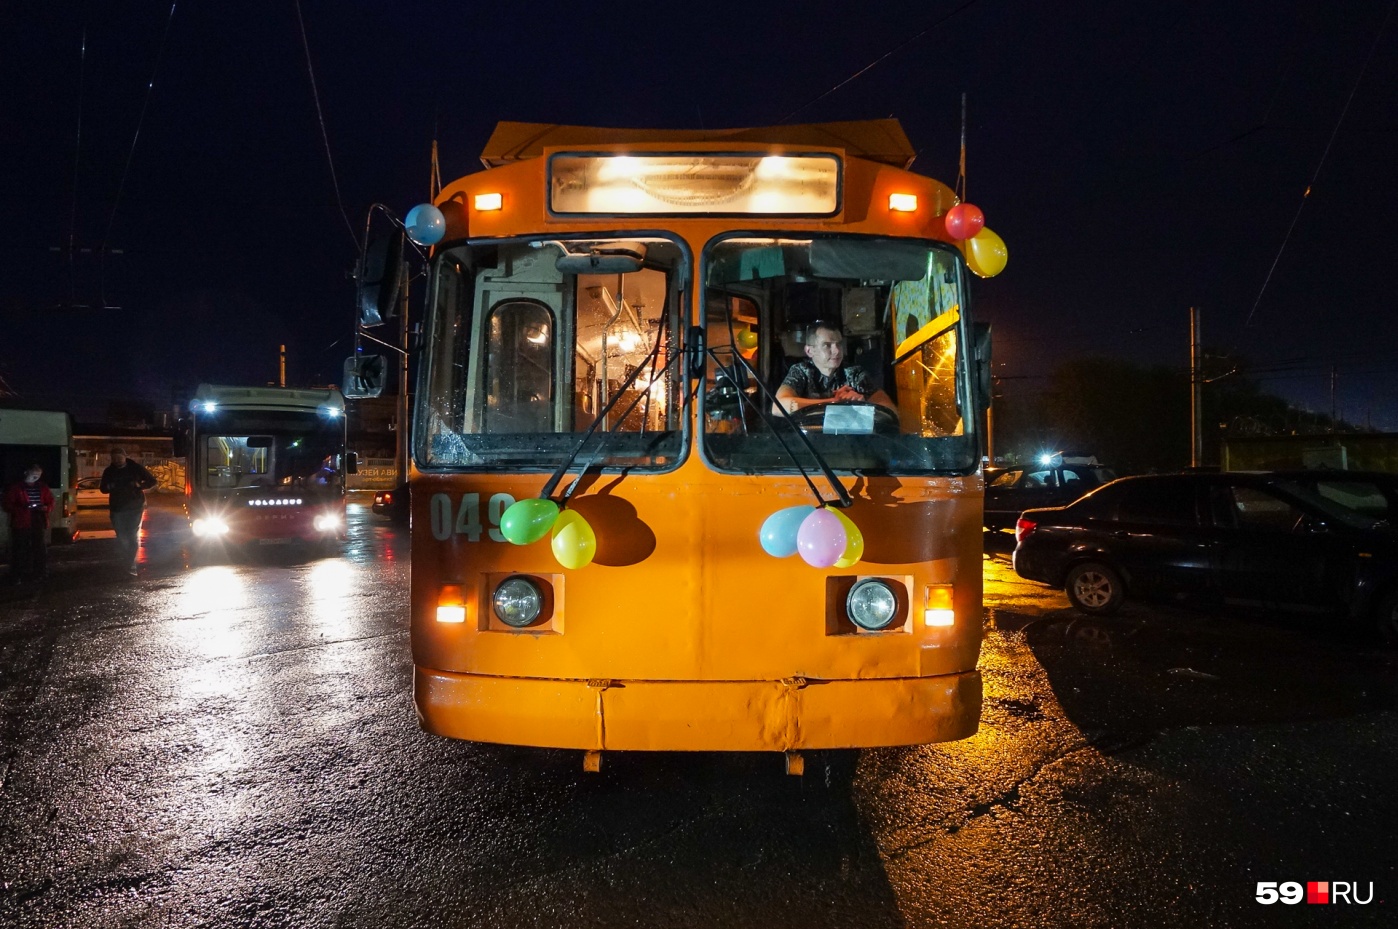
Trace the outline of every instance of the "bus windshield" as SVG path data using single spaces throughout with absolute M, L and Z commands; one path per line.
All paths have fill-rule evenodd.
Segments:
M 338 475 L 344 428 L 339 421 L 313 413 L 286 411 L 237 411 L 225 410 L 201 423 L 200 432 L 203 486 L 215 489 L 292 485 L 297 487 L 331 483 Z
M 779 472 L 811 467 L 813 462 L 798 429 L 832 468 L 867 474 L 969 474 L 978 464 L 960 263 L 954 249 L 942 243 L 851 235 L 759 237 L 744 235 L 718 239 L 703 255 L 705 321 L 710 360 L 704 400 L 704 452 L 719 470 L 747 473 Z M 778 397 L 796 398 L 795 409 L 779 409 Z
M 417 458 L 423 468 L 447 470 L 552 470 L 564 462 L 594 422 L 598 425 L 580 457 L 592 467 L 666 470 L 682 460 L 684 447 L 681 364 L 671 363 L 680 349 L 682 290 L 688 276 L 685 250 L 669 239 L 601 239 L 592 237 L 469 244 L 444 249 L 434 261 L 426 371 L 419 399 Z

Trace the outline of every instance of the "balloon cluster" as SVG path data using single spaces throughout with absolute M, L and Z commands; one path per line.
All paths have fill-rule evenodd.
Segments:
M 561 511 L 556 503 L 546 498 L 531 498 L 517 501 L 505 510 L 501 517 L 500 531 L 506 540 L 517 545 L 527 545 L 540 540 L 546 535 L 551 535 L 551 547 L 557 561 L 565 568 L 578 569 L 590 564 L 596 553 L 597 542 L 595 532 L 582 515 L 572 510 Z
M 764 551 L 775 557 L 787 557 L 799 553 L 807 564 L 820 568 L 832 567 L 848 568 L 860 561 L 864 551 L 863 535 L 856 525 L 840 510 L 802 505 L 779 510 L 764 521 L 759 533 L 760 542 Z
M 984 212 L 972 204 L 962 202 L 950 208 L 944 218 L 947 233 L 952 238 L 963 243 L 967 264 L 972 272 L 983 278 L 993 277 L 1001 272 L 1007 264 L 1008 251 L 1002 238 L 985 226 Z

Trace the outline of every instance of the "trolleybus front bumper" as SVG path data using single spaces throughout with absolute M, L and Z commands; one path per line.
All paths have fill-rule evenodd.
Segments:
M 978 671 L 918 678 L 701 682 L 677 681 L 544 680 L 452 673 L 416 667 L 415 700 L 422 728 L 432 733 L 472 741 L 586 750 L 723 751 L 772 751 L 912 745 L 965 738 L 977 732 L 983 685 Z

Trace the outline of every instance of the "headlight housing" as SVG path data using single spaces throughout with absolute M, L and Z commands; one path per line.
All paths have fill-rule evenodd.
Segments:
M 898 599 L 896 594 L 887 582 L 873 578 L 867 578 L 855 584 L 850 590 L 846 600 L 846 612 L 851 622 L 863 630 L 876 631 L 886 628 L 895 618 L 898 612 Z
M 538 583 L 526 577 L 517 575 L 506 579 L 496 589 L 492 597 L 492 604 L 495 615 L 502 623 L 513 628 L 524 628 L 535 622 L 541 614 L 544 603 L 543 593 Z

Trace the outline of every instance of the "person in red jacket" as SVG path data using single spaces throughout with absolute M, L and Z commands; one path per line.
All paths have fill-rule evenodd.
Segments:
M 7 488 L 3 496 L 3 509 L 10 517 L 10 582 L 45 578 L 47 571 L 47 544 L 49 515 L 54 505 L 54 498 L 49 488 L 41 481 L 42 467 L 33 463 L 26 469 L 23 479 Z

